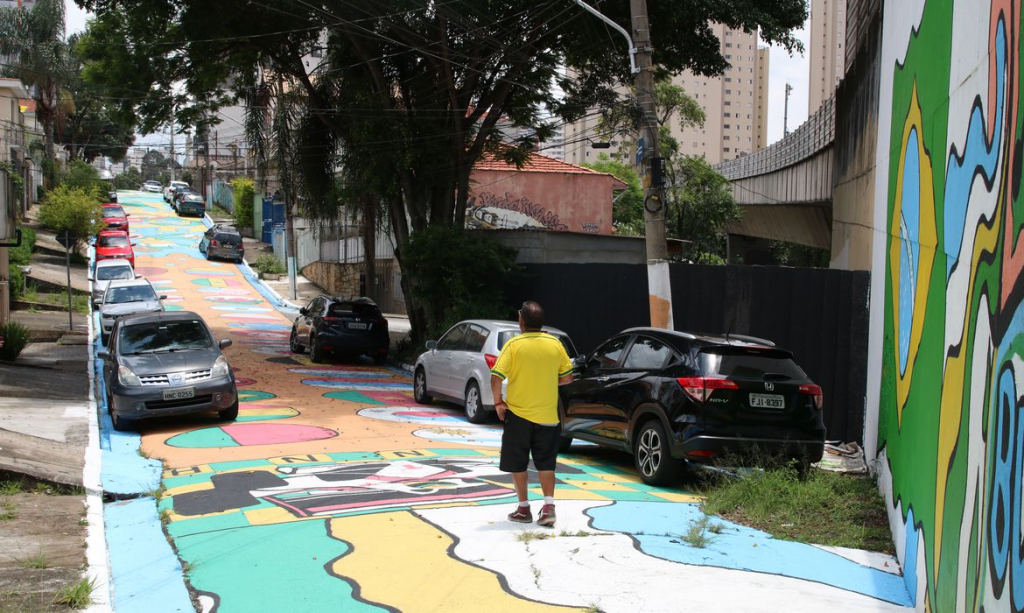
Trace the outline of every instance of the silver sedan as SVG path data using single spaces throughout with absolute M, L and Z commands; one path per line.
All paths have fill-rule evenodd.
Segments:
M 101 341 L 106 345 L 117 319 L 130 315 L 164 312 L 161 300 L 167 296 L 158 295 L 150 282 L 145 279 L 138 278 L 133 280 L 114 280 L 109 283 L 98 306 L 101 325 Z
M 426 342 L 427 351 L 421 354 L 416 361 L 414 375 L 414 393 L 417 403 L 428 404 L 435 398 L 456 403 L 464 407 L 471 423 L 484 423 L 494 411 L 490 390 L 490 370 L 505 343 L 520 333 L 518 322 L 494 320 L 466 320 L 455 325 L 438 340 Z M 566 333 L 555 328 L 545 326 L 542 330 L 558 337 L 570 358 L 577 355 L 575 347 Z

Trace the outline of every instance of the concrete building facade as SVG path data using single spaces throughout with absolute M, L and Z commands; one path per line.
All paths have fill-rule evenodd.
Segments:
M 711 78 L 686 72 L 674 77 L 673 82 L 681 87 L 701 105 L 706 115 L 704 126 L 681 130 L 677 120 L 671 127 L 672 135 L 679 141 L 681 153 L 702 156 L 713 164 L 746 155 L 767 145 L 768 49 L 759 49 L 757 33 L 730 29 L 720 24 L 710 24 L 720 41 L 722 54 L 731 65 L 721 77 Z M 594 110 L 584 118 L 565 127 L 564 161 L 575 164 L 581 164 L 595 161 L 601 153 L 617 154 L 621 138 L 613 138 L 611 150 L 593 150 L 588 140 L 604 140 L 595 134 L 600 115 Z
M 845 72 L 846 6 L 846 0 L 811 0 L 811 27 L 810 40 L 806 50 L 810 60 L 810 71 L 808 85 L 808 116 L 813 115 L 819 108 L 823 101 L 832 97 Z

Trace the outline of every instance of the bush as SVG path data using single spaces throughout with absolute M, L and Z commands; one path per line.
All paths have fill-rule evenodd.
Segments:
M 263 274 L 285 274 L 287 270 L 284 264 L 274 254 L 261 254 L 252 264 L 252 268 Z
M 2 344 L 0 344 L 0 360 L 6 360 L 11 361 L 15 360 L 29 342 L 30 336 L 28 328 L 17 322 L 11 322 L 0 325 L 0 339 L 2 339 Z
M 246 228 L 254 228 L 254 204 L 255 190 L 253 180 L 241 176 L 230 181 L 233 192 L 234 209 L 233 213 L 235 224 L 239 229 Z
M 8 279 L 9 283 L 10 296 L 12 299 L 20 297 L 23 295 L 25 288 L 25 276 L 20 267 L 12 264 L 9 268 L 9 275 Z
M 78 237 L 76 248 L 83 243 L 102 226 L 102 208 L 96 192 L 70 187 L 65 183 L 47 193 L 39 210 L 39 221 L 47 228 L 58 234 L 66 230 Z
M 70 162 L 69 167 L 61 182 L 62 185 L 72 189 L 78 188 L 87 193 L 95 192 L 97 199 L 101 198 L 100 194 L 104 193 L 104 182 L 100 179 L 99 172 L 93 167 L 80 159 L 75 159 Z
M 434 338 L 458 321 L 471 318 L 494 319 L 507 318 L 513 309 L 507 304 L 503 291 L 512 276 L 518 274 L 519 269 L 515 264 L 516 251 L 503 245 L 483 231 L 468 231 L 464 229 L 434 226 L 413 234 L 409 242 L 403 249 L 402 272 L 411 283 L 410 294 L 425 310 L 428 338 Z
M 29 264 L 31 260 L 31 254 L 34 248 L 36 241 L 36 232 L 30 228 L 22 228 L 22 244 L 18 247 L 9 249 L 8 255 L 9 259 L 9 264 L 12 266 L 18 265 L 23 266 Z

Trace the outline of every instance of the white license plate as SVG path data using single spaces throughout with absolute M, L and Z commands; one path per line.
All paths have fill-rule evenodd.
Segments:
M 367 324 L 363 323 L 348 323 L 347 325 L 349 329 L 354 329 L 363 330 L 367 329 Z
M 194 398 L 196 392 L 192 386 L 187 388 L 181 388 L 165 390 L 162 393 L 163 400 L 177 400 Z
M 785 403 L 784 396 L 772 394 L 755 394 L 753 393 L 749 395 L 749 400 L 751 407 L 756 408 L 785 409 Z

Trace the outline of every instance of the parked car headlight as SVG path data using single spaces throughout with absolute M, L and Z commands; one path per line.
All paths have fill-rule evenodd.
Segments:
M 126 366 L 120 366 L 118 370 L 118 380 L 121 385 L 130 387 L 142 385 L 138 376 Z
M 221 356 L 216 359 L 212 369 L 211 378 L 227 377 L 230 372 L 230 367 L 225 357 Z

